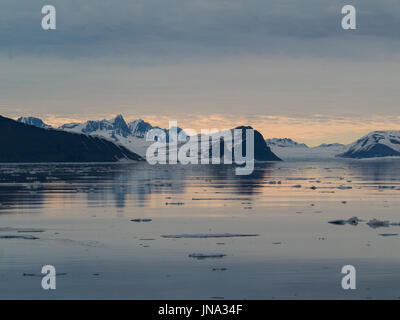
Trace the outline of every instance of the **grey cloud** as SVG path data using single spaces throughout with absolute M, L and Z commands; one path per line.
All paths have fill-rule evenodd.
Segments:
M 356 52 L 365 55 L 367 51 L 390 54 L 391 50 L 399 48 L 400 2 L 393 0 L 355 0 L 351 1 L 358 11 L 358 31 L 343 31 L 340 27 L 341 7 L 348 3 L 342 0 L 323 1 L 319 0 L 138 0 L 134 1 L 118 0 L 48 0 L 44 1 L 20 0 L 3 0 L 0 6 L 0 50 L 12 56 L 23 54 L 44 54 L 65 57 L 92 57 L 108 55 L 128 55 L 144 61 L 149 57 L 157 57 L 163 60 L 184 58 L 188 56 L 209 56 L 233 54 L 271 54 L 346 55 Z M 53 32 L 44 32 L 40 27 L 41 14 L 39 9 L 46 4 L 53 4 L 57 10 L 57 30 Z

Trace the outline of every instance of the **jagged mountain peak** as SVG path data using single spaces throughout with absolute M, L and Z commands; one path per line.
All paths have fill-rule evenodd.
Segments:
M 128 125 L 132 135 L 136 137 L 143 138 L 144 138 L 147 132 L 153 128 L 153 126 L 149 123 L 141 119 L 137 119 L 128 123 Z
M 35 126 L 41 128 L 51 128 L 51 126 L 44 123 L 40 118 L 30 116 L 28 117 L 19 117 L 17 120 L 17 122 Z

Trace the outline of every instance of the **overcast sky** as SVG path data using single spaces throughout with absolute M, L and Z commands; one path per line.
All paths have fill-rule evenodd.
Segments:
M 396 0 L 354 0 L 348 1 L 328 0 L 119 0 L 2 0 L 0 4 L 0 114 L 12 117 L 23 115 L 39 116 L 54 124 L 69 120 L 106 118 L 121 112 L 129 121 L 139 117 L 166 126 L 169 119 L 178 120 L 182 126 L 200 128 L 197 126 L 223 128 L 236 124 L 248 124 L 256 126 L 266 136 L 289 137 L 312 144 L 323 142 L 348 142 L 362 134 L 375 129 L 400 129 L 399 107 L 400 41 L 400 2 Z M 41 7 L 47 4 L 53 4 L 57 10 L 57 31 L 43 31 L 41 27 Z M 347 4 L 353 4 L 357 10 L 357 30 L 341 30 L 341 7 Z

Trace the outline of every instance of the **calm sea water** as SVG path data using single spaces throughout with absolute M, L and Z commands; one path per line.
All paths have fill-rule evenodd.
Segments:
M 400 297 L 400 236 L 387 234 L 400 234 L 400 225 L 372 229 L 365 223 L 372 218 L 400 222 L 400 160 L 389 159 L 377 161 L 336 160 L 331 162 L 287 162 L 258 164 L 252 176 L 236 177 L 232 166 L 151 166 L 145 163 L 115 164 L 0 164 L 0 298 L 77 299 L 329 299 L 396 299 Z M 41 278 L 24 274 L 40 274 L 42 265 L 55 265 L 57 272 L 57 289 L 46 291 L 41 288 Z M 357 269 L 357 290 L 341 289 L 341 267 L 350 264 Z M 164 238 L 163 235 L 193 234 L 222 234 L 257 234 L 251 237 L 209 238 Z M 357 225 L 334 225 L 327 222 L 336 219 L 347 219 L 355 216 L 364 220 Z M 195 253 L 207 255 L 220 254 L 225 256 L 199 259 L 188 256 Z M 39 239 L 4 239 L 5 235 L 34 236 Z M 152 219 L 148 222 L 135 222 L 131 219 Z

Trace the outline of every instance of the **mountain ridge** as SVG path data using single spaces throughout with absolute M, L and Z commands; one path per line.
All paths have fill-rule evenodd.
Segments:
M 134 160 L 138 161 L 143 160 L 143 158 L 124 147 L 118 145 L 100 137 L 83 134 L 78 134 L 56 129 L 42 128 L 11 119 L 0 116 L 0 162 L 114 162 L 122 160 Z
M 366 158 L 385 157 L 396 156 L 400 156 L 400 131 L 392 130 L 387 130 L 385 131 L 373 131 L 364 136 L 356 141 L 350 145 L 346 151 L 338 155 L 338 157 L 359 159 Z

